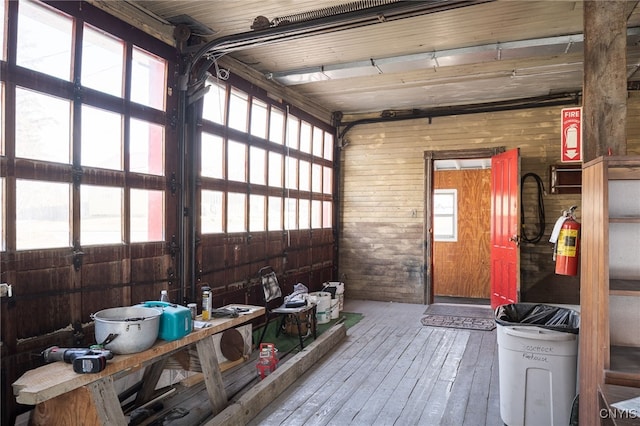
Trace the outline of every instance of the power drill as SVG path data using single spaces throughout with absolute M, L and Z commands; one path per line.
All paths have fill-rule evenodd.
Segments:
M 73 370 L 77 373 L 96 373 L 102 371 L 106 366 L 107 360 L 112 359 L 114 354 L 110 351 L 105 349 L 79 348 L 62 348 L 55 346 L 45 349 L 42 353 L 43 358 L 46 363 L 62 361 L 73 365 Z

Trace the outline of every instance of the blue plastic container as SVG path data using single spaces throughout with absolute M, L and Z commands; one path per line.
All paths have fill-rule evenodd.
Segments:
M 141 306 L 156 308 L 161 308 L 163 312 L 160 319 L 158 338 L 169 341 L 180 339 L 188 334 L 192 331 L 192 321 L 190 309 L 180 305 L 159 301 L 147 301 Z

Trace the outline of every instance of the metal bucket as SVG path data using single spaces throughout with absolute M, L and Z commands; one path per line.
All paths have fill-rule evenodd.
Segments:
M 106 344 L 105 348 L 117 354 L 128 354 L 140 352 L 150 348 L 157 340 L 162 309 L 131 306 L 133 307 L 123 307 L 111 308 L 99 311 L 91 316 L 95 323 L 95 336 L 97 344 L 103 342 L 111 335 L 116 335 L 110 343 Z

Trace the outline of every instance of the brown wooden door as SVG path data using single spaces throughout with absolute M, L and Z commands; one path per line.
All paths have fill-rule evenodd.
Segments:
M 491 173 L 490 169 L 456 170 L 435 171 L 433 189 L 456 189 L 458 210 L 457 237 L 456 241 L 433 241 L 434 261 L 433 272 L 434 294 L 440 296 L 480 298 L 488 299 L 490 295 L 490 222 L 491 205 L 490 201 Z

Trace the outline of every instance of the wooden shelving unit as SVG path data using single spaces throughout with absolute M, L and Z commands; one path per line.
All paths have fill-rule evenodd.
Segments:
M 640 395 L 640 156 L 603 157 L 585 164 L 583 168 L 582 214 L 580 368 L 580 425 L 621 424 L 614 418 L 603 418 L 601 408 L 608 409 L 609 404 Z

